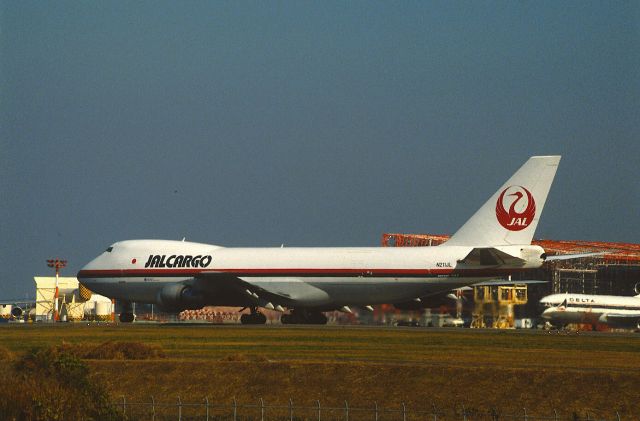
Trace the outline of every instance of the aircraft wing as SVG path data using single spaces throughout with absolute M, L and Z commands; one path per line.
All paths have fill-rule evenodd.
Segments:
M 21 299 L 23 300 L 0 300 L 0 305 L 35 305 L 35 299 L 31 300 L 27 300 Z
M 607 313 L 600 318 L 608 324 L 614 326 L 635 327 L 640 325 L 640 312 L 636 313 L 629 313 L 625 314 L 615 313 Z
M 239 277 L 222 272 L 210 271 L 200 272 L 197 279 L 202 280 L 210 280 L 215 281 L 216 286 L 235 291 L 241 294 L 245 294 L 249 300 L 255 302 L 257 305 L 268 308 L 272 308 L 279 305 L 289 307 L 296 305 L 314 305 L 328 298 L 327 293 L 309 284 L 301 279 L 293 277 L 284 278 L 262 277 Z

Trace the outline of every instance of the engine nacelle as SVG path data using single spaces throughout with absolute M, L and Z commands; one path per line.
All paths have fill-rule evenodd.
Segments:
M 15 318 L 21 318 L 24 312 L 22 308 L 17 306 L 13 306 L 12 310 L 11 311 L 11 315 Z
M 202 308 L 205 304 L 203 296 L 194 292 L 192 286 L 179 283 L 164 286 L 157 294 L 157 304 L 164 310 L 170 312 L 179 312 L 184 310 L 197 309 Z

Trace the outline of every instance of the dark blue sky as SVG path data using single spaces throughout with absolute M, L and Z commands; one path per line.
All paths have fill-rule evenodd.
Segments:
M 640 2 L 305 2 L 39 2 L 0 1 L 0 151 L 1 237 L 0 298 L 33 296 L 33 275 L 49 273 L 44 260 L 57 256 L 69 259 L 69 276 L 114 241 L 135 238 L 187 239 L 230 246 L 378 245 L 382 232 L 453 233 L 529 156 L 539 154 L 564 155 L 536 235 L 542 238 L 640 242 Z

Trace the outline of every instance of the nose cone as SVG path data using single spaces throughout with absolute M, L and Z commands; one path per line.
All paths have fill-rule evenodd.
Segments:
M 79 281 L 83 282 L 83 279 L 88 278 L 89 274 L 90 271 L 93 266 L 92 264 L 95 260 L 95 259 L 90 262 L 81 268 L 76 275 Z
M 554 313 L 556 309 L 554 307 L 550 307 L 543 311 L 541 315 L 542 318 L 548 320 L 552 319 L 553 313 Z
M 540 305 L 543 306 L 548 307 L 551 305 L 552 301 L 552 296 L 546 296 L 542 298 L 541 298 L 539 302 Z
M 80 283 L 90 289 L 97 280 L 98 274 L 101 267 L 100 263 L 102 259 L 102 254 L 92 260 L 79 270 L 76 276 Z
M 84 266 L 84 267 L 80 269 L 76 275 L 77 279 L 78 279 L 79 283 L 87 288 L 91 289 L 91 278 L 89 278 L 87 271 L 87 265 Z

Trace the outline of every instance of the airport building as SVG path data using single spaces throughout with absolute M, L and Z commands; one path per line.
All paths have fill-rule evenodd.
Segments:
M 112 301 L 108 298 L 91 292 L 79 283 L 77 277 L 58 277 L 57 283 L 58 291 L 56 299 L 56 277 L 35 276 L 36 296 L 35 307 L 28 317 L 37 322 L 53 320 L 56 307 L 56 301 L 60 321 L 67 321 L 94 320 L 101 321 L 112 321 L 113 307 Z

